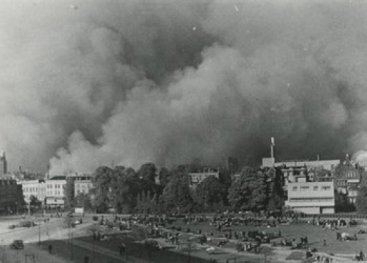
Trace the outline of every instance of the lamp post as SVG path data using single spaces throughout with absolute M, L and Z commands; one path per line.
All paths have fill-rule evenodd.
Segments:
M 192 244 L 189 240 L 188 247 L 188 263 L 191 263 L 191 256 Z
M 41 221 L 38 221 L 38 246 L 42 245 L 41 244 Z
M 70 259 L 73 260 L 73 243 L 72 245 L 73 234 L 71 230 L 68 231 L 70 231 L 69 234 L 70 251 Z

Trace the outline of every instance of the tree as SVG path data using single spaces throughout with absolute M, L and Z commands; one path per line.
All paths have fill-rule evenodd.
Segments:
M 115 191 L 117 186 L 116 181 L 116 175 L 112 169 L 106 166 L 102 166 L 97 169 L 93 178 L 94 194 L 94 198 L 92 204 L 95 209 L 99 212 L 106 212 L 110 208 L 112 203 L 114 203 L 114 189 Z
M 279 169 L 277 169 L 272 168 L 267 171 L 267 178 L 268 186 L 270 191 L 268 197 L 267 206 L 267 210 L 270 211 L 281 211 L 284 205 L 284 191 L 282 185 L 282 171 Z
M 125 212 L 131 212 L 135 208 L 137 201 L 138 196 L 142 189 L 142 179 L 140 179 L 132 168 L 119 167 L 119 168 L 115 170 L 117 172 L 116 177 L 117 175 L 116 190 L 116 198 L 114 204 L 116 211 L 120 212 L 124 211 Z
M 184 212 L 188 212 L 192 210 L 193 200 L 190 193 L 189 182 L 189 176 L 184 168 L 179 168 L 174 171 L 170 180 L 164 189 L 161 199 L 163 202 L 166 211 L 174 211 L 180 213 Z
M 363 214 L 367 214 L 367 187 L 366 185 L 362 185 L 358 191 L 356 202 L 356 204 L 357 212 Z
M 75 206 L 78 207 L 82 207 L 86 210 L 90 210 L 92 207 L 91 200 L 89 195 L 84 193 L 79 193 L 75 198 Z
M 75 198 L 74 193 L 74 178 L 72 177 L 67 177 L 66 180 L 66 184 L 64 189 L 65 199 L 65 207 L 69 209 L 70 209 L 74 208 L 75 204 L 74 199 Z
M 157 185 L 155 181 L 157 176 L 157 170 L 156 166 L 152 163 L 146 163 L 141 166 L 137 173 L 138 178 L 140 179 L 141 191 L 143 191 L 147 193 L 155 194 L 159 191 L 159 187 Z
M 42 202 L 39 200 L 38 199 L 36 196 L 32 195 L 30 197 L 30 206 L 34 208 L 38 209 L 42 206 Z
M 17 212 L 19 212 L 19 208 L 21 208 L 25 206 L 26 205 L 26 201 L 25 203 L 23 192 L 22 185 L 17 185 L 16 200 L 16 206 Z
M 337 190 L 334 191 L 335 201 L 335 211 L 338 212 L 350 212 L 354 210 L 355 210 L 354 204 L 350 202 L 347 193 L 343 193 Z
M 258 171 L 254 169 L 249 167 L 245 167 L 241 172 L 239 177 L 234 180 L 233 181 L 229 190 L 228 199 L 230 204 L 234 210 L 244 210 L 259 211 L 264 209 L 266 205 L 266 181 L 265 183 L 266 176 L 262 171 Z
M 224 203 L 226 193 L 225 188 L 215 176 L 210 176 L 204 180 L 196 187 L 195 191 L 195 195 L 197 203 L 203 207 L 205 211 L 206 210 L 212 211 L 216 208 Z
M 164 188 L 168 183 L 170 179 L 171 175 L 170 171 L 166 168 L 165 167 L 161 168 L 161 169 L 159 173 L 159 184 Z

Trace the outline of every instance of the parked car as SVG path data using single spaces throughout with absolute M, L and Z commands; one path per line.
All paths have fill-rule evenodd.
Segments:
M 81 218 L 77 220 L 76 219 L 73 223 L 72 221 L 72 227 L 75 227 L 77 225 L 82 224 L 83 220 Z
M 32 227 L 36 226 L 35 222 L 31 221 L 23 221 L 19 223 L 19 226 L 22 227 Z
M 24 247 L 24 245 L 23 240 L 15 240 L 10 244 L 10 248 L 13 249 L 23 249 Z

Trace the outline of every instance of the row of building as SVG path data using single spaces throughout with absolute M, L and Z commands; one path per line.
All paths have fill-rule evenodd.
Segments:
M 268 168 L 272 167 L 281 171 L 283 180 L 282 185 L 287 199 L 285 205 L 294 210 L 308 214 L 330 214 L 335 213 L 335 198 L 337 194 L 345 195 L 350 204 L 354 204 L 356 200 L 359 187 L 365 176 L 365 169 L 357 163 L 353 163 L 347 154 L 344 161 L 336 160 L 310 160 L 284 161 L 276 161 L 274 154 L 274 139 L 272 139 L 270 148 L 271 150 L 271 158 L 263 158 L 261 167 Z
M 285 205 L 294 210 L 309 214 L 329 214 L 335 212 L 335 197 L 337 193 L 345 195 L 351 204 L 355 203 L 359 186 L 365 175 L 364 169 L 357 164 L 352 162 L 347 154 L 345 161 L 335 160 L 316 160 L 276 161 L 274 154 L 274 139 L 272 139 L 270 149 L 271 157 L 262 159 L 262 168 L 274 168 L 276 171 L 281 172 L 282 184 L 286 199 Z M 0 209 L 7 210 L 14 210 L 16 205 L 20 203 L 24 196 L 25 203 L 30 203 L 32 196 L 41 202 L 45 207 L 63 207 L 65 200 L 65 188 L 68 179 L 72 180 L 74 188 L 74 196 L 83 193 L 87 194 L 93 186 L 90 175 L 73 174 L 68 176 L 60 176 L 48 177 L 41 179 L 31 180 L 23 178 L 12 178 L 7 175 L 7 165 L 5 152 L 0 155 Z M 190 186 L 195 187 L 209 176 L 213 176 L 219 179 L 219 169 L 207 168 L 200 167 L 189 172 Z M 228 169 L 230 169 L 232 174 L 239 169 L 237 160 L 231 159 L 228 164 Z
M 24 177 L 22 171 L 18 174 L 9 174 L 7 170 L 7 161 L 4 151 L 0 155 L 0 213 L 13 213 L 27 204 L 31 204 L 32 199 L 39 201 L 44 208 L 60 208 L 64 207 L 65 201 L 65 187 L 68 179 L 72 179 L 74 190 L 74 197 L 81 193 L 87 194 L 92 187 L 91 176 L 74 174 L 67 176 L 69 177 L 64 176 L 44 177 L 41 179 L 36 179 L 30 180 L 28 176 Z M 39 177 L 38 174 L 33 178 Z
M 87 194 L 93 185 L 91 179 L 90 175 L 83 175 L 73 174 L 68 176 L 55 176 L 48 179 L 42 180 L 21 180 L 17 181 L 18 186 L 20 184 L 23 191 L 24 201 L 27 203 L 29 203 L 32 197 L 36 197 L 40 201 L 47 207 L 63 207 L 65 202 L 65 187 L 68 180 L 72 180 L 74 188 L 74 197 L 82 193 Z

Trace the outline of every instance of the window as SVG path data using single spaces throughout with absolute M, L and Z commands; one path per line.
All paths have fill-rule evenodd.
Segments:
M 301 186 L 301 191 L 307 191 L 309 188 L 309 186 Z
M 332 188 L 329 186 L 324 186 L 323 185 L 322 190 L 330 190 Z
M 297 186 L 293 186 L 292 190 L 295 191 L 297 191 L 298 187 Z
M 318 186 L 314 186 L 313 189 L 315 191 L 319 190 L 318 189 Z

